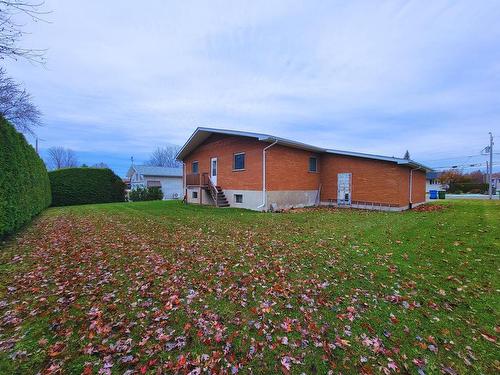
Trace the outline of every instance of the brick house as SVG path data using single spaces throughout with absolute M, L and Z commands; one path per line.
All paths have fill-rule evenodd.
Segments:
M 432 170 L 412 160 L 322 148 L 270 135 L 238 131 L 207 128 L 197 128 L 179 152 L 176 158 L 184 163 L 183 170 L 184 192 L 189 203 L 208 204 L 224 207 L 228 206 L 262 210 L 319 205 L 327 205 L 390 210 L 404 210 L 424 203 L 426 198 L 426 172 Z

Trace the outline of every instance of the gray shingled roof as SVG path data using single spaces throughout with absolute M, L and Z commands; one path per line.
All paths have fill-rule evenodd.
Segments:
M 130 168 L 136 169 L 137 173 L 141 174 L 145 176 L 152 176 L 173 177 L 182 177 L 183 173 L 183 169 L 181 168 L 160 167 L 154 166 L 138 165 L 134 165 Z

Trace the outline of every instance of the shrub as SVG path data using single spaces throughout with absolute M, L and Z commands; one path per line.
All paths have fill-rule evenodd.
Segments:
M 483 194 L 488 191 L 488 186 L 490 186 L 486 183 L 450 183 L 449 187 L 447 191 L 447 192 L 452 193 L 458 194 L 465 193 L 473 193 L 471 192 L 479 193 Z
M 160 187 L 151 187 L 149 188 L 148 189 L 148 200 L 162 200 L 163 198 L 163 193 Z
M 125 183 L 109 169 L 93 168 L 68 168 L 49 172 L 49 176 L 52 190 L 52 202 L 53 206 L 61 206 L 96 203 L 123 202 L 125 199 Z
M 142 201 L 159 200 L 163 200 L 163 194 L 160 187 L 154 187 L 146 188 L 138 187 L 131 190 L 129 194 L 129 200 L 134 201 Z
M 0 115 L 0 238 L 4 237 L 27 223 L 36 215 L 51 204 L 50 184 L 45 165 L 33 148 L 26 140 L 23 135 L 19 133 L 4 119 Z

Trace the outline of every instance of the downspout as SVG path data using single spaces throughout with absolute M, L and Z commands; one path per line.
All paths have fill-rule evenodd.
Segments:
M 273 143 L 263 149 L 262 163 L 262 204 L 256 208 L 261 208 L 265 207 L 267 203 L 266 190 L 266 150 L 267 150 L 279 142 L 276 139 Z
M 413 205 L 412 199 L 413 175 L 413 171 L 420 170 L 421 168 L 422 167 L 418 167 L 410 170 L 409 187 L 409 209 L 412 209 L 412 205 Z
M 185 200 L 186 205 L 188 200 L 187 185 L 187 175 L 186 177 L 187 168 L 186 163 L 183 162 L 183 189 L 185 194 L 184 195 L 183 200 Z

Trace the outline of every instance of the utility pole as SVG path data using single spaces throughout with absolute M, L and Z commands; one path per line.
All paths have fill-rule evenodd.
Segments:
M 489 154 L 490 158 L 489 159 L 489 198 L 491 201 L 492 197 L 492 195 L 493 189 L 492 191 L 493 173 L 493 136 L 491 132 L 489 132 L 490 137 Z

